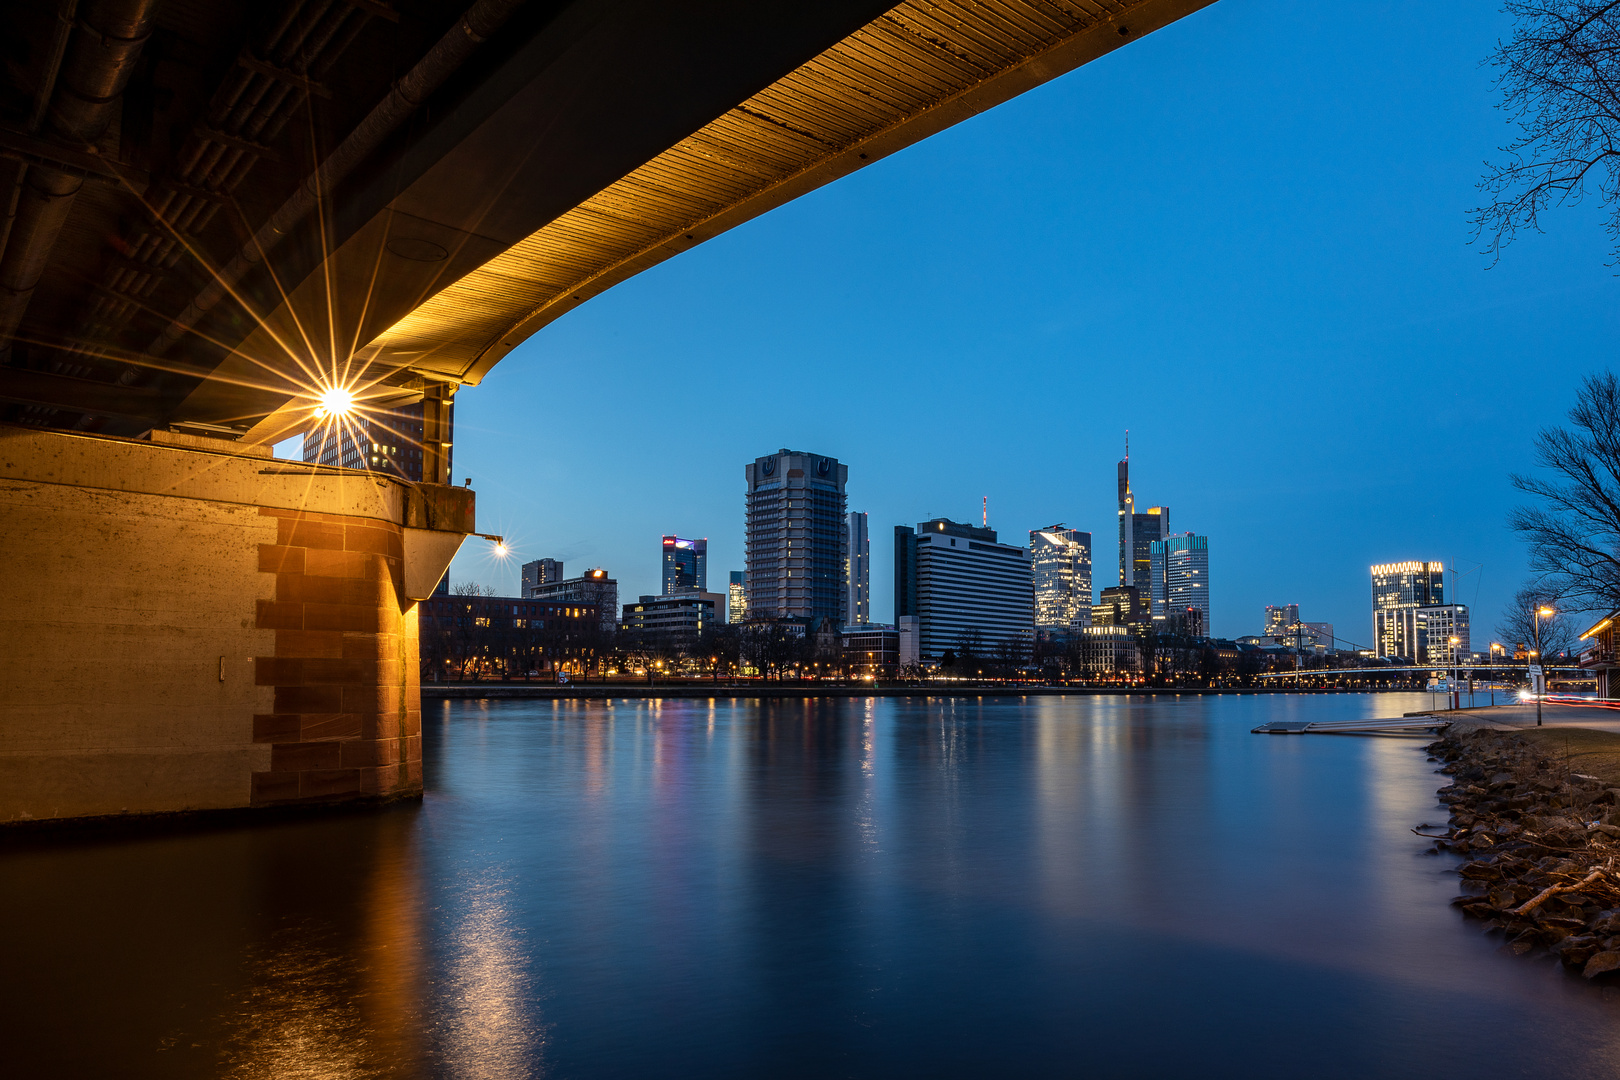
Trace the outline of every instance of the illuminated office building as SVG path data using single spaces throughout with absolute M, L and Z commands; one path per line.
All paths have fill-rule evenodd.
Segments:
M 1268 605 L 1265 610 L 1265 623 L 1263 635 L 1268 638 L 1281 638 L 1290 632 L 1292 628 L 1300 624 L 1299 604 L 1290 604 L 1280 606 Z
M 864 512 L 850 512 L 846 517 L 846 601 L 843 621 L 847 625 L 862 625 L 870 622 L 870 546 L 868 530 L 868 515 Z
M 847 601 L 845 568 L 847 558 L 847 467 L 830 457 L 785 448 L 745 465 L 747 615 L 752 619 L 806 618 L 843 620 Z
M 1443 564 L 1438 562 L 1409 561 L 1371 566 L 1372 586 L 1373 641 L 1375 656 L 1385 658 L 1403 658 L 1418 660 L 1422 655 L 1417 614 L 1418 608 L 1444 605 Z
M 727 609 L 728 621 L 733 624 L 741 623 L 746 618 L 747 608 L 745 577 L 744 571 L 730 571 L 727 598 Z
M 1150 604 L 1147 598 L 1141 596 L 1133 585 L 1108 587 L 1101 591 L 1091 613 L 1091 625 L 1095 628 L 1115 626 L 1128 628 L 1132 633 L 1147 629 L 1150 624 Z
M 1169 512 L 1166 506 L 1149 507 L 1145 512 L 1137 512 L 1134 496 L 1129 483 L 1129 452 L 1117 465 L 1119 531 L 1119 586 L 1135 586 L 1140 597 L 1146 599 L 1152 597 L 1151 544 L 1169 536 Z
M 1211 634 L 1208 538 L 1188 532 L 1153 542 L 1150 546 L 1150 563 L 1152 586 L 1152 617 L 1170 630 L 1170 622 L 1179 622 L 1181 631 L 1203 636 Z M 1199 612 L 1197 618 L 1188 618 L 1188 612 Z
M 707 592 L 706 575 L 706 539 L 691 540 L 665 534 L 661 540 L 662 563 L 662 595 L 669 596 L 688 591 Z
M 1068 628 L 1089 625 L 1092 600 L 1091 533 L 1064 528 L 1061 523 L 1044 529 L 1031 531 L 1029 550 L 1033 577 L 1035 626 L 1041 628 Z
M 1337 646 L 1333 623 L 1325 622 L 1306 622 L 1301 619 L 1299 604 L 1268 605 L 1265 610 L 1265 625 L 1261 637 L 1273 644 L 1289 646 L 1297 649 L 1334 650 Z

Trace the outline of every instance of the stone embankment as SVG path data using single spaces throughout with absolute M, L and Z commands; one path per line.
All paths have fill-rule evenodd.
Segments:
M 1615 870 L 1620 851 L 1620 786 L 1575 771 L 1568 737 L 1561 741 L 1552 728 L 1530 733 L 1477 729 L 1448 735 L 1428 748 L 1455 782 L 1440 790 L 1439 799 L 1451 806 L 1450 829 L 1435 838 L 1439 848 L 1473 857 L 1459 868 L 1464 890 L 1453 902 L 1506 937 L 1509 950 L 1521 954 L 1543 947 L 1589 978 L 1620 970 L 1620 873 Z M 1439 827 L 1424 825 L 1418 835 L 1435 835 Z

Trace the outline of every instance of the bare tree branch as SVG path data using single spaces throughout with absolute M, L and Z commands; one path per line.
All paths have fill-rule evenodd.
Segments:
M 1540 230 L 1540 215 L 1551 207 L 1581 201 L 1590 182 L 1609 211 L 1605 228 L 1616 241 L 1614 264 L 1620 263 L 1620 0 L 1542 0 L 1506 3 L 1504 10 L 1516 19 L 1512 40 L 1500 44 L 1488 62 L 1499 70 L 1498 85 L 1504 96 L 1500 107 L 1514 118 L 1522 135 L 1501 150 L 1507 160 L 1491 165 L 1479 186 L 1490 201 L 1472 210 L 1476 238 L 1494 262 L 1520 229 Z
M 1530 566 L 1541 578 L 1533 587 L 1544 602 L 1557 601 L 1560 609 L 1609 611 L 1620 606 L 1620 379 L 1607 372 L 1585 379 L 1569 416 L 1572 428 L 1543 429 L 1535 440 L 1535 460 L 1547 476 L 1514 475 L 1511 482 L 1521 491 L 1535 498 L 1539 505 L 1521 506 L 1510 511 L 1508 523 L 1528 544 Z

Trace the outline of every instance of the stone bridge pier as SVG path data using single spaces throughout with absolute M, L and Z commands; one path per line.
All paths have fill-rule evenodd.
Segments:
M 0 822 L 407 798 L 422 793 L 416 601 L 431 594 L 475 520 L 471 490 L 275 459 L 266 448 L 161 430 L 136 440 L 0 425 L 0 663 Z

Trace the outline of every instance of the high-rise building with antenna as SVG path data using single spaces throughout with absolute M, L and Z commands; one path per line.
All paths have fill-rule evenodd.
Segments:
M 1151 545 L 1169 536 L 1169 510 L 1163 506 L 1150 507 L 1145 512 L 1137 513 L 1129 478 L 1129 443 L 1127 430 L 1125 456 L 1118 464 L 1119 553 L 1118 558 L 1119 584 L 1134 586 L 1143 598 L 1152 596 L 1152 568 Z

